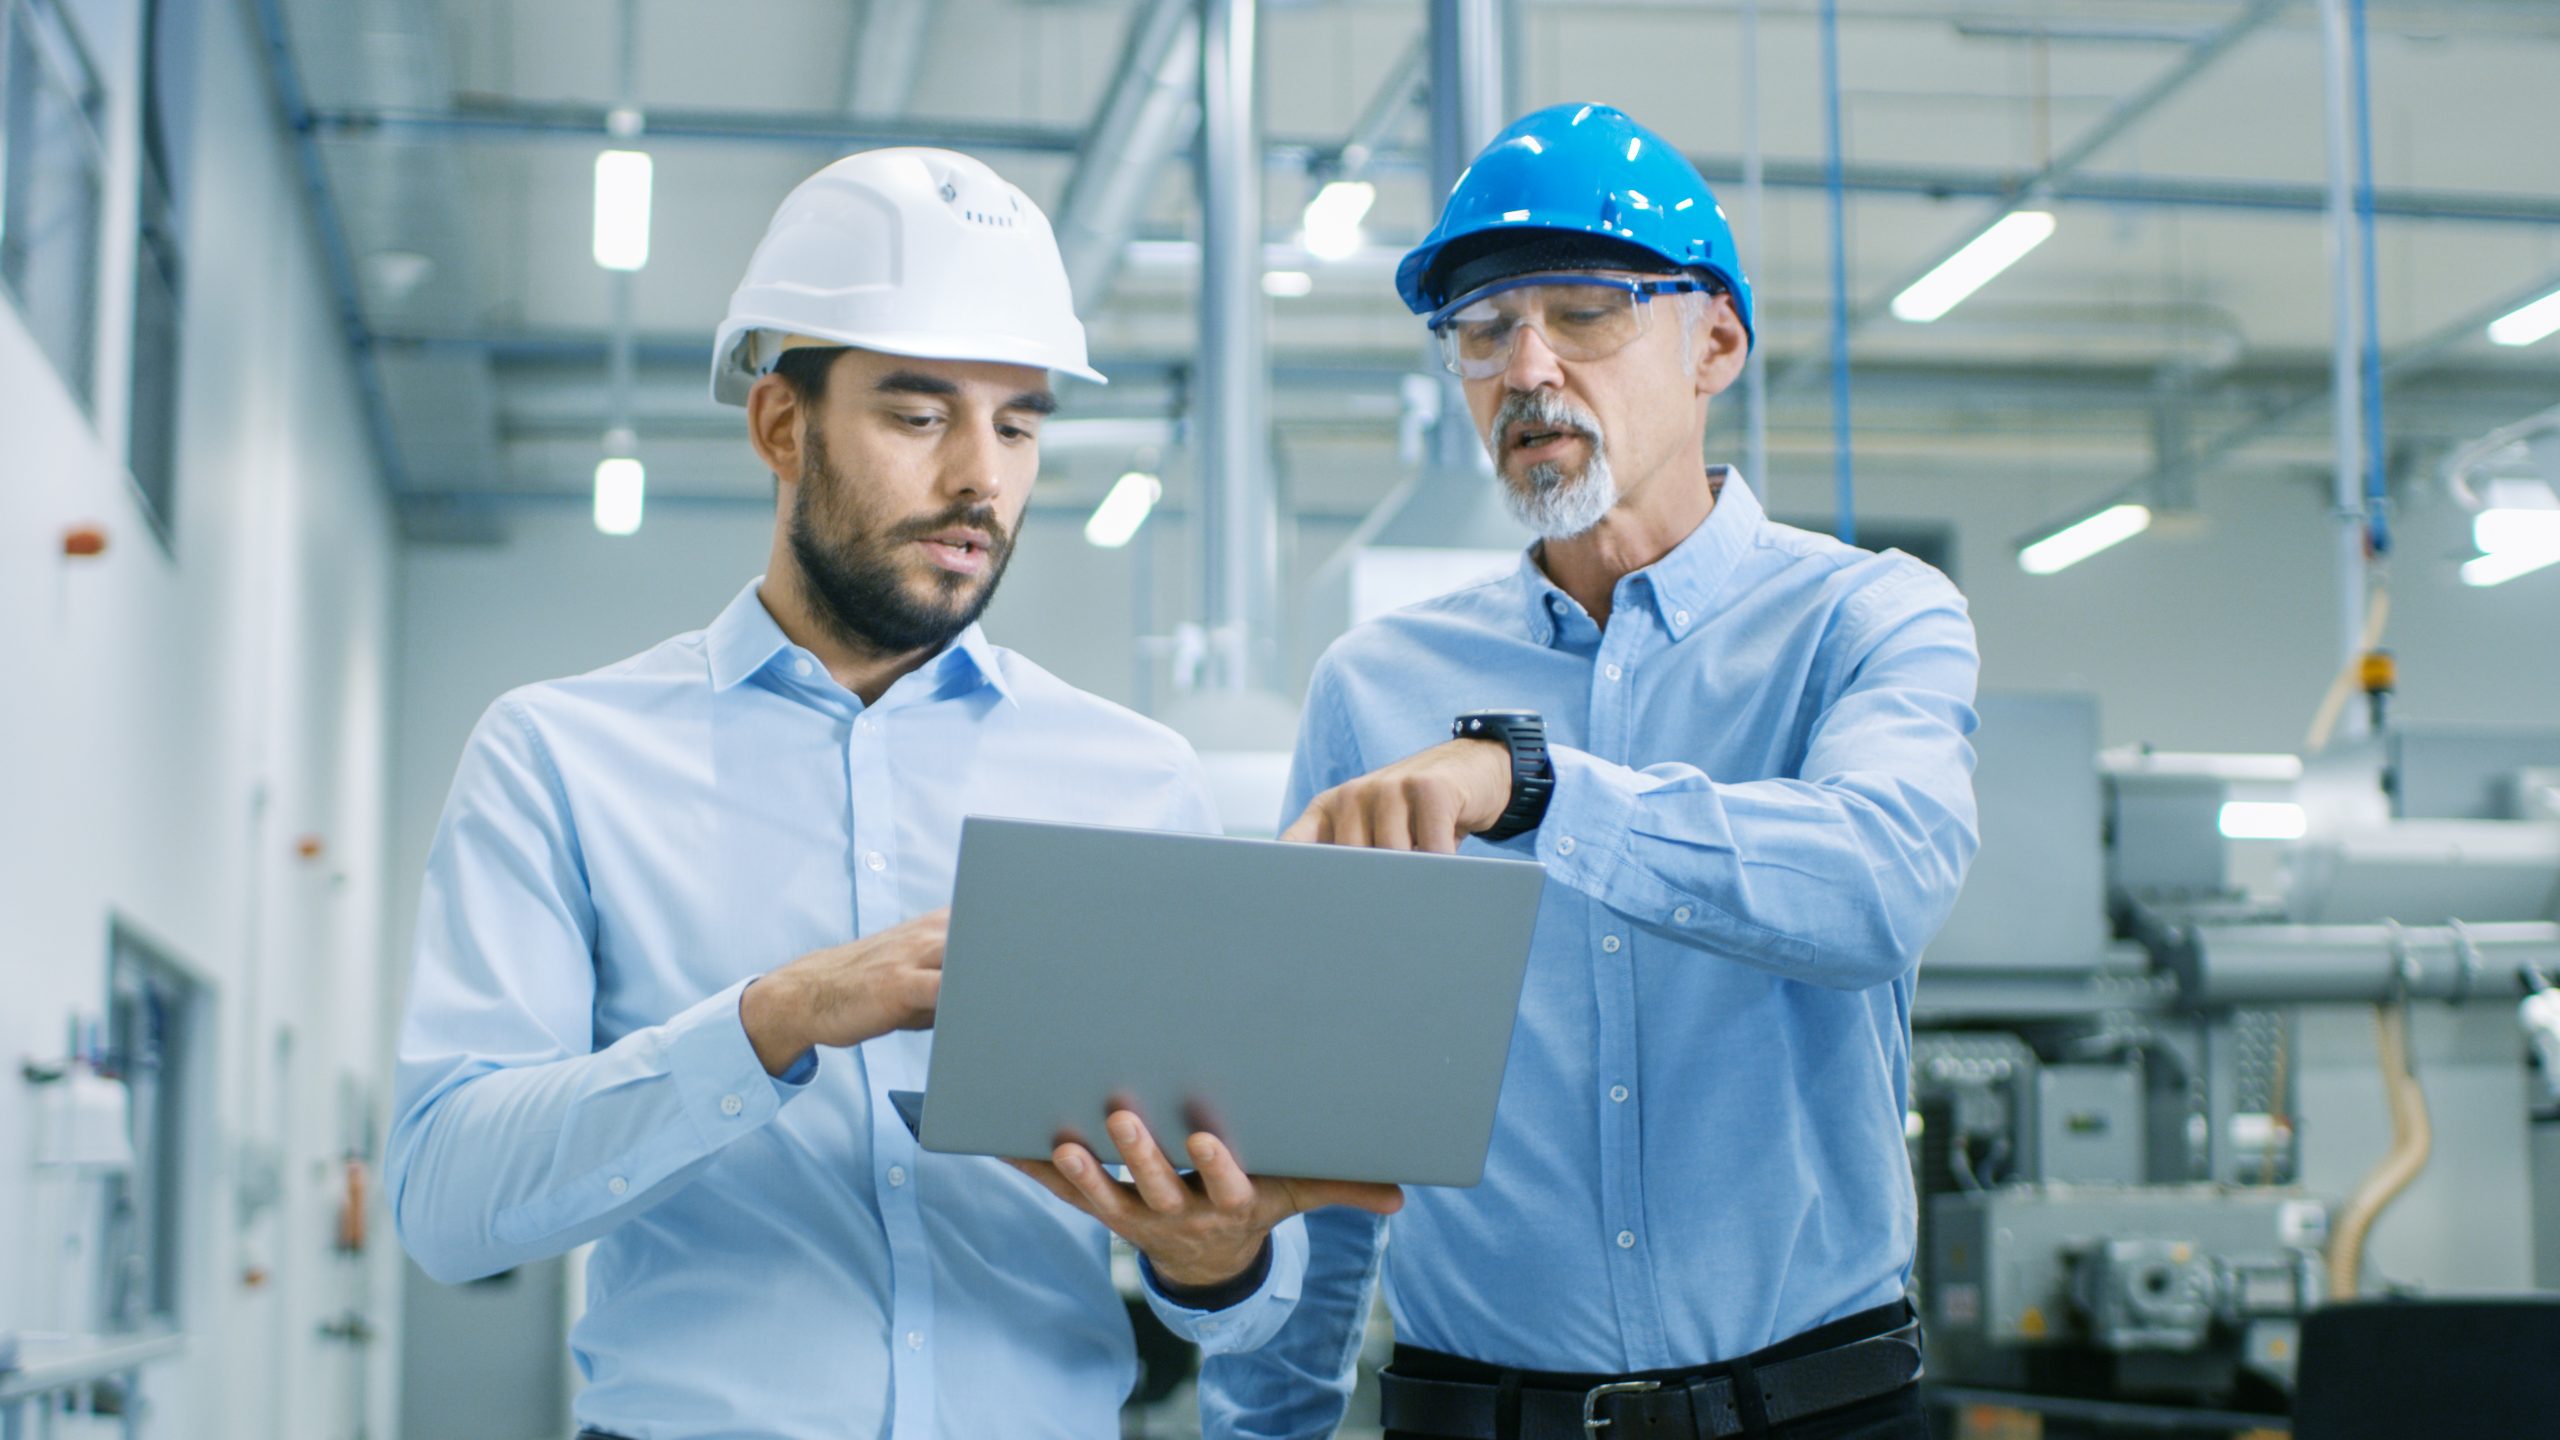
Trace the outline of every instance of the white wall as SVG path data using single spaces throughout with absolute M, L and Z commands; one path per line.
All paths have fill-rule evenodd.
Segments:
M 9 307 L 0 304 L 0 798 L 0 1056 L 0 1328 L 50 1328 L 68 1318 L 32 1217 L 43 1184 L 25 1165 L 37 1095 L 15 1078 L 16 1058 L 59 1055 L 67 1016 L 101 1013 L 109 921 L 132 923 L 200 976 L 217 1005 L 207 1126 L 195 1132 L 183 1317 L 189 1348 L 148 1382 L 153 1434 L 319 1439 L 353 1432 L 367 1379 L 354 1352 L 315 1339 L 318 1321 L 359 1301 L 369 1270 L 328 1256 L 345 1123 L 340 1083 L 372 1086 L 379 1062 L 377 970 L 393 534 L 290 159 L 273 116 L 245 5 L 208 3 L 203 20 L 174 550 L 154 541 L 121 461 L 136 166 L 132 5 L 100 2 L 82 8 L 111 22 L 92 38 L 112 97 L 97 419 L 83 416 Z M 246 1150 L 280 1157 L 283 1204 L 245 1225 L 235 1197 Z M 60 537 L 74 523 L 103 524 L 111 549 L 97 560 L 66 560 Z M 295 856 L 303 835 L 321 840 L 318 860 Z

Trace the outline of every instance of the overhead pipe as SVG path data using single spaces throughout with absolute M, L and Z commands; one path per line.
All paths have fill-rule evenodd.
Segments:
M 2363 508 L 2361 384 L 2357 363 L 2361 313 L 2354 300 L 2357 251 L 2351 181 L 2353 145 L 2350 113 L 2349 46 L 2345 0 L 2320 0 L 2328 199 L 2326 232 L 2332 315 L 2331 358 L 2332 437 L 2334 448 L 2332 519 L 2336 552 L 2340 667 L 2354 667 L 2363 651 L 2368 594 L 2365 512 Z
M 1508 122 L 1502 42 L 1504 35 L 1495 0 L 1431 0 L 1428 12 L 1430 111 L 1430 198 L 1435 212 L 1477 155 Z M 1431 463 L 1442 477 L 1476 476 L 1483 470 L 1486 453 L 1483 439 L 1476 431 L 1460 381 L 1442 363 L 1435 346 L 1426 344 L 1423 362 L 1442 390 L 1438 418 L 1431 431 Z
M 1056 230 L 1070 285 L 1079 307 L 1089 312 L 1108 296 L 1158 176 L 1173 156 L 1190 145 L 1199 131 L 1200 16 L 1195 0 L 1147 0 L 1130 24 L 1114 79 L 1099 108 L 1058 206 Z
M 1743 0 L 1740 44 L 1744 198 L 1748 252 L 1738 260 L 1744 267 L 1766 263 L 1766 179 L 1761 127 L 1758 27 L 1760 0 Z M 1768 439 L 1769 381 L 1765 343 L 1754 342 L 1747 358 L 1745 372 L 1747 411 L 1745 462 L 1748 479 L 1765 506 L 1772 503 L 1775 479 L 1769 470 Z
M 2356 207 L 2361 268 L 2362 362 L 2361 406 L 2365 423 L 2367 540 L 2370 553 L 2379 561 L 2391 552 L 2391 537 L 2388 520 L 2387 454 L 2381 373 L 2368 50 L 2367 0 L 2352 0 L 2350 9 L 2357 165 Z
M 1267 691 L 1277 670 L 1277 510 L 1269 461 L 1268 366 L 1262 291 L 1262 168 L 1256 0 L 1199 0 L 1201 127 L 1199 186 L 1202 212 L 1201 341 L 1197 404 L 1200 580 L 1203 623 L 1212 642 L 1207 688 L 1230 692 Z
M 1843 543 L 1856 543 L 1849 351 L 1849 307 L 1846 270 L 1845 191 L 1843 178 L 1838 31 L 1838 0 L 1823 0 L 1821 15 L 1821 51 L 1825 116 L 1824 160 L 1830 245 L 1831 323 L 1829 353 L 1832 382 L 1835 489 L 1835 534 Z

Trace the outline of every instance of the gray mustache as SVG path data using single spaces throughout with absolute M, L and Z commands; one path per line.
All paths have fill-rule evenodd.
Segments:
M 1597 418 L 1557 393 L 1548 391 L 1513 392 L 1507 396 L 1488 427 L 1487 448 L 1497 455 L 1503 450 L 1503 437 L 1516 424 L 1528 424 L 1575 430 L 1591 438 L 1596 446 L 1604 440 Z

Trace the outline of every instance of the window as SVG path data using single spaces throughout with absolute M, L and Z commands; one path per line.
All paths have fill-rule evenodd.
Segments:
M 102 185 L 106 157 L 102 137 L 105 98 L 96 69 L 76 29 L 55 0 L 0 0 L 0 132 L 0 284 L 83 409 L 93 406 Z
M 141 154 L 128 432 L 128 467 L 161 539 L 169 542 L 174 522 L 186 249 L 183 222 L 192 168 L 189 141 L 195 22 L 200 7 L 192 0 L 144 0 Z
M 181 1300 L 182 1232 L 189 1209 L 190 1134 L 203 1123 L 194 1091 L 203 1078 L 204 991 L 184 970 L 121 923 L 111 933 L 106 1044 L 112 1070 L 130 1092 L 133 1165 L 108 1181 L 97 1277 L 101 1328 L 113 1333 L 177 1325 Z

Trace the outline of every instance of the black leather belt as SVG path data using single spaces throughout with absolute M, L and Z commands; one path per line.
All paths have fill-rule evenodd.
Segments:
M 1757 1425 L 1763 1429 L 1884 1395 L 1916 1382 L 1923 1374 L 1920 1328 L 1914 1320 L 1885 1333 L 1766 1365 L 1715 1366 L 1684 1377 L 1614 1380 L 1576 1389 L 1418 1378 L 1389 1370 L 1381 1375 L 1383 1424 L 1386 1429 L 1457 1440 L 1586 1440 L 1698 1440 L 1746 1435 Z M 1517 1397 L 1517 1430 L 1506 1433 L 1500 1423 L 1508 1397 Z

